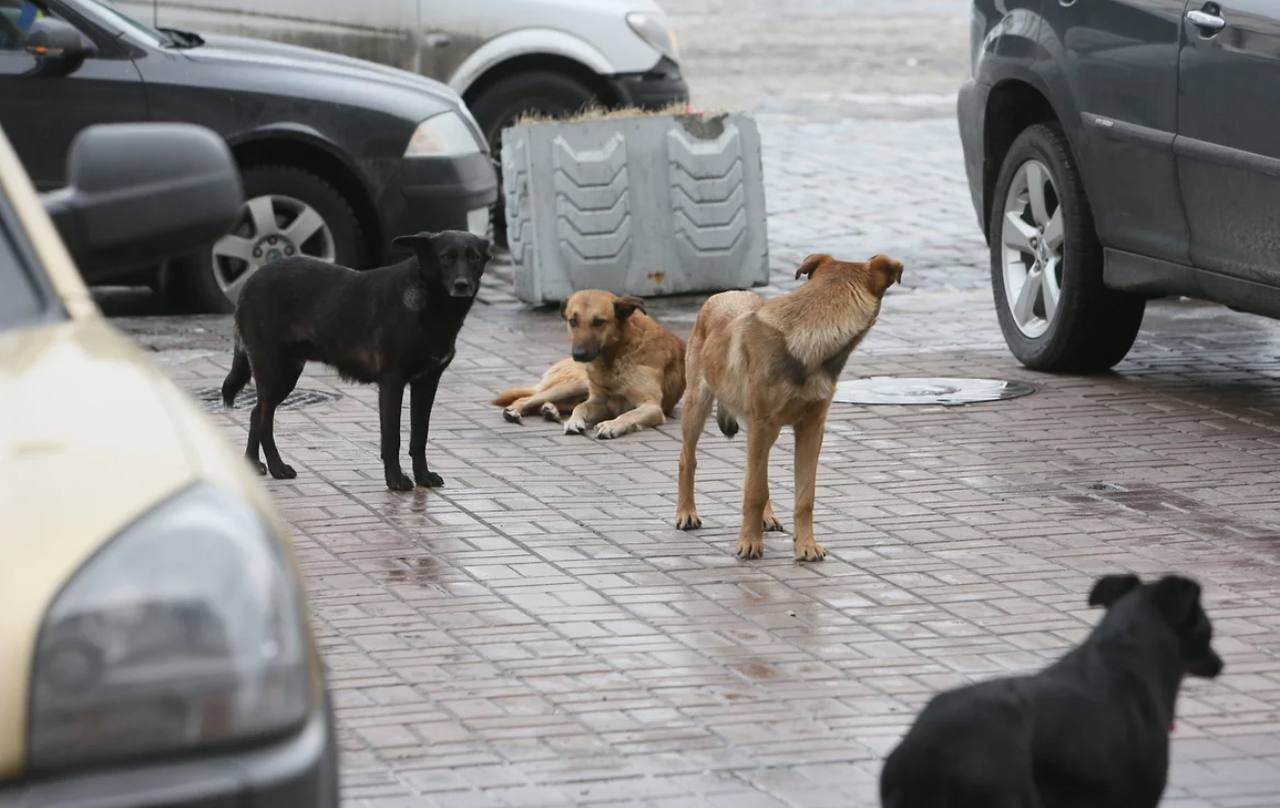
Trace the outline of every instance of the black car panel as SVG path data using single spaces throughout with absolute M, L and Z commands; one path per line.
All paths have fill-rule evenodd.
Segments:
M 1276 226 L 1276 212 L 1280 207 L 1280 33 L 1280 5 L 1272 0 L 1233 0 L 1213 5 L 1219 9 L 1205 18 L 1211 27 L 1202 28 L 1186 22 L 1178 79 L 1179 93 L 1177 160 L 1184 202 L 1191 225 L 1191 261 L 1204 269 L 1252 281 L 1280 285 L 1280 230 Z M 1189 10 L 1199 10 L 1206 4 L 1191 2 Z
M 0 11 L 13 27 L 8 36 L 0 36 L 0 120 L 1 124 L 37 188 L 44 191 L 65 184 L 66 159 L 73 138 L 81 130 L 94 123 L 117 123 L 146 121 L 148 116 L 144 86 L 128 50 L 106 36 L 87 36 L 99 50 L 68 74 L 50 70 L 41 59 L 25 50 L 26 36 L 15 25 L 23 16 L 32 14 L 35 6 L 22 0 L 0 0 Z M 74 17 L 66 21 L 76 24 Z
M 1173 145 L 1177 123 L 1177 65 L 1184 0 L 1149 0 L 1140 4 L 1125 0 L 1092 0 L 1065 5 L 1055 1 L 1044 3 L 1043 64 L 1036 66 L 1048 79 L 1050 96 L 1076 151 L 1091 156 L 1080 165 L 1100 238 L 1106 245 L 1183 263 L 1189 259 L 1188 229 L 1179 199 Z

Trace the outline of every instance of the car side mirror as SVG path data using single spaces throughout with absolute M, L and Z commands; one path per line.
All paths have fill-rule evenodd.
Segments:
M 32 23 L 24 43 L 24 49 L 38 60 L 35 75 L 66 75 L 78 69 L 85 59 L 97 53 L 97 47 L 76 28 L 62 20 L 43 16 Z
M 85 278 L 100 278 L 151 265 L 210 243 L 229 232 L 244 200 L 239 172 L 226 143 L 209 129 L 197 125 L 171 123 L 99 124 L 85 129 L 73 140 L 68 159 L 68 187 L 44 194 L 41 200 Z

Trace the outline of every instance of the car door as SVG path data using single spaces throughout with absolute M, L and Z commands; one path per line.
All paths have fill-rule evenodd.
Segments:
M 44 3 L 27 0 L 0 0 L 0 123 L 38 189 L 45 190 L 65 185 L 65 162 L 73 137 L 86 127 L 96 123 L 143 121 L 147 119 L 145 94 L 140 75 L 121 42 Z M 32 23 L 42 15 L 56 16 L 80 29 L 97 46 L 97 53 L 69 72 L 41 70 L 36 58 L 24 50 L 25 38 Z
M 1280 286 L 1280 232 L 1275 215 L 1280 208 L 1280 4 L 1273 0 L 1224 0 L 1220 3 L 1191 0 L 1186 7 L 1184 41 L 1180 63 L 1181 100 L 1176 151 L 1184 198 L 1191 227 L 1191 257 L 1196 266 L 1219 273 Z
M 1179 197 L 1173 146 L 1177 121 L 1177 66 L 1184 0 L 1043 0 L 1041 35 L 1045 68 L 1054 67 L 1049 77 L 1067 132 L 1078 132 L 1073 144 L 1100 238 L 1105 246 L 1186 264 L 1189 253 L 1188 229 Z

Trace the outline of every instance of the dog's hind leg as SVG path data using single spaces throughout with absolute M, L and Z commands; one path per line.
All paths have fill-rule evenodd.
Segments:
M 262 406 L 260 399 L 251 410 L 247 444 L 245 454 L 252 467 L 261 475 L 266 475 L 267 467 L 260 459 L 260 435 L 261 413 Z
M 251 367 L 248 355 L 238 342 L 234 350 L 232 365 L 223 383 L 221 390 L 222 398 L 225 406 L 231 407 L 237 395 L 251 379 Z
M 306 362 L 283 355 L 278 366 L 279 376 L 269 373 L 260 373 L 257 382 L 258 404 L 255 408 L 259 416 L 258 436 L 265 456 L 267 469 L 274 479 L 294 479 L 297 471 L 282 461 L 274 438 L 274 416 L 277 408 L 294 388 Z
M 546 419 L 561 422 L 562 418 L 561 413 L 570 411 L 577 405 L 585 401 L 588 396 L 588 387 L 585 381 L 570 381 L 556 384 L 514 402 L 503 411 L 504 418 L 511 422 L 520 423 L 522 416 L 540 411 Z
M 763 554 L 763 529 L 765 508 L 769 503 L 768 478 L 768 459 L 770 451 L 778 436 L 781 426 L 775 423 L 753 420 L 748 423 L 747 438 L 747 458 L 742 511 L 742 520 L 736 554 L 743 559 L 760 558 Z
M 815 497 L 817 465 L 825 430 L 825 421 L 829 404 L 824 404 L 795 424 L 795 529 L 793 540 L 795 559 L 802 561 L 819 561 L 825 557 L 825 549 L 813 538 L 813 516 Z
M 679 463 L 678 502 L 676 520 L 676 527 L 681 530 L 690 530 L 700 528 L 703 523 L 697 513 L 695 501 L 696 454 L 699 441 L 714 400 L 713 391 L 697 374 L 689 373 L 690 384 L 686 391 L 682 416 L 682 445 Z

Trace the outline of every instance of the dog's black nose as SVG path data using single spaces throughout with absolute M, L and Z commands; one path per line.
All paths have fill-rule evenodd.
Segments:
M 463 280 L 455 280 L 452 287 L 452 292 L 454 296 L 466 296 L 470 295 L 472 288 L 470 282 Z
M 586 362 L 590 360 L 590 354 L 586 349 L 574 347 L 572 351 L 572 358 L 578 362 Z

